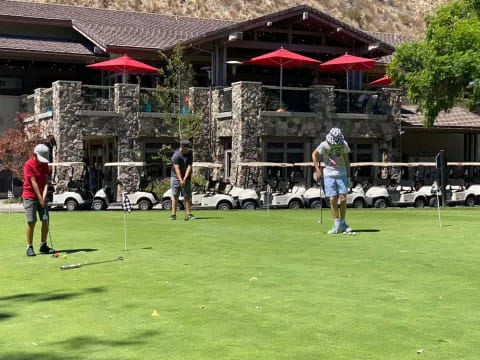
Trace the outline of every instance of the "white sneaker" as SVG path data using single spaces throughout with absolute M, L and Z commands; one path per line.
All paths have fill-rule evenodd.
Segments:
M 343 233 L 343 229 L 341 223 L 339 222 L 335 222 L 335 223 L 332 228 L 332 229 L 328 231 L 328 234 L 339 234 Z

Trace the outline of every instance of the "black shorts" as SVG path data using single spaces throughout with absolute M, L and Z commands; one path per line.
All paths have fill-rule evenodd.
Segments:
M 25 209 L 26 218 L 28 223 L 36 223 L 37 221 L 37 212 L 39 216 L 39 218 L 43 221 L 49 220 L 48 219 L 48 215 L 44 208 L 41 206 L 39 200 L 35 199 L 23 199 L 23 205 Z

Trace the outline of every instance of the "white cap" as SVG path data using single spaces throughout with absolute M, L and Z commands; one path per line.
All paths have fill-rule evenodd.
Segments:
M 42 144 L 39 144 L 35 146 L 34 151 L 39 161 L 44 163 L 48 163 L 49 161 L 49 149 L 46 145 Z

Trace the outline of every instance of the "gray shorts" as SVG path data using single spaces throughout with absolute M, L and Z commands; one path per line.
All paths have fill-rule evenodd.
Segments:
M 192 196 L 191 191 L 191 181 L 189 178 L 182 189 L 180 181 L 178 178 L 171 177 L 171 179 L 170 183 L 172 192 L 174 197 L 178 198 L 181 192 L 182 196 L 187 199 L 191 199 Z
M 39 217 L 42 221 L 46 221 L 48 219 L 48 215 L 44 208 L 41 206 L 39 201 L 35 199 L 23 199 L 23 205 L 25 209 L 26 218 L 28 223 L 36 223 L 37 221 L 37 211 L 39 216 Z

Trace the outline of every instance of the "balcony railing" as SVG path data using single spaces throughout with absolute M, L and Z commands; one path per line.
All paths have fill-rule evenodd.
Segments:
M 386 115 L 386 109 L 388 109 L 388 105 L 382 91 L 373 91 L 351 90 L 335 89 L 335 103 L 336 113 L 350 113 L 359 114 L 382 115 Z
M 161 88 L 140 88 L 140 98 L 139 100 L 140 112 L 149 113 L 181 113 L 185 115 L 189 113 L 189 99 L 187 91 L 175 91 L 171 89 Z
M 101 111 L 114 112 L 114 87 L 110 86 L 86 85 L 82 85 L 82 95 L 83 101 L 82 110 Z
M 42 90 L 40 106 L 40 113 L 44 114 L 42 113 L 52 112 L 53 106 L 53 101 L 52 88 L 47 88 L 49 89 Z
M 232 111 L 232 89 L 231 87 L 228 87 L 220 89 L 219 98 L 219 108 L 218 112 L 223 113 Z
M 310 112 L 311 110 L 309 96 L 310 88 L 282 87 L 282 104 L 280 104 L 280 86 L 262 86 L 262 111 L 278 111 L 305 112 Z

